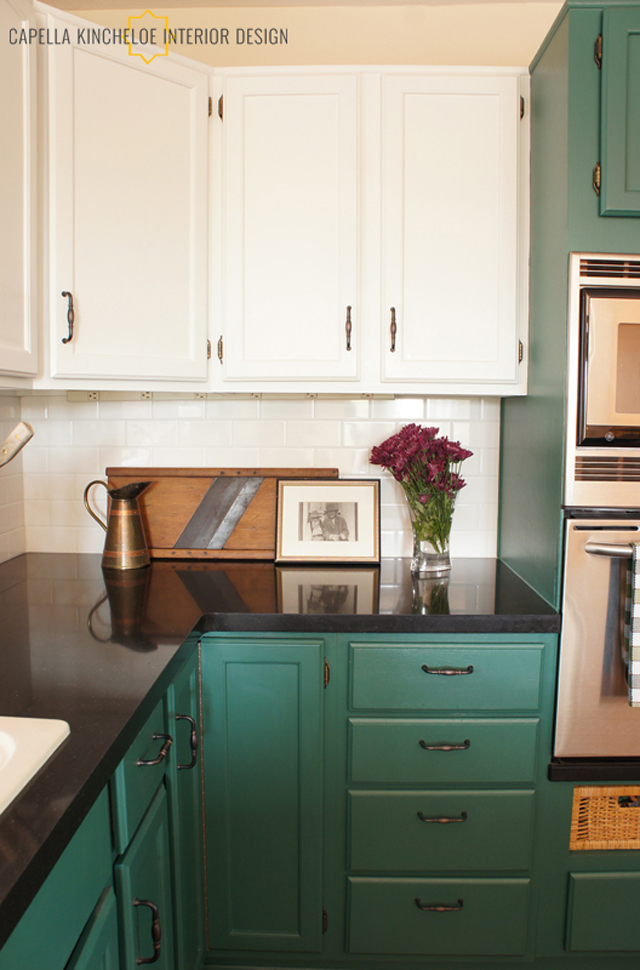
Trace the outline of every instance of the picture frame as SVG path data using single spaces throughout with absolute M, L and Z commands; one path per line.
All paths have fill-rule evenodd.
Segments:
M 380 479 L 343 479 L 320 481 L 293 479 L 279 479 L 278 484 L 276 514 L 276 563 L 380 564 Z
M 348 568 L 333 566 L 305 566 L 298 568 L 288 566 L 277 569 L 277 612 L 283 614 L 314 615 L 374 615 L 378 613 L 380 572 L 377 566 Z

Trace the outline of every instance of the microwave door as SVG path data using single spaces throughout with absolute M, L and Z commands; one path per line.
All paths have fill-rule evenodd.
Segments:
M 581 318 L 582 342 L 582 402 L 579 444 L 609 443 L 640 436 L 640 292 L 636 294 L 628 290 L 616 290 L 597 288 L 583 288 L 582 293 Z
M 626 576 L 631 542 L 640 539 L 639 524 L 594 522 L 570 520 L 567 524 L 563 602 L 563 624 L 561 640 L 554 755 L 561 758 L 640 757 L 640 708 L 629 707 L 625 666 L 622 653 Z

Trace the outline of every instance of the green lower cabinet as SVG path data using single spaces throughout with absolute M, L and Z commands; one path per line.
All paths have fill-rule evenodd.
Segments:
M 206 733 L 205 776 L 210 945 L 231 950 L 321 952 L 322 920 L 323 805 L 322 801 L 324 641 L 320 638 L 202 637 L 203 704 Z
M 71 959 L 65 970 L 120 970 L 116 899 L 113 890 L 110 886 L 103 894 L 75 949 Z
M 350 866 L 352 870 L 386 871 L 525 870 L 530 868 L 533 830 L 534 791 L 486 791 L 455 791 L 389 792 L 349 791 L 350 837 Z
M 166 790 L 161 786 L 154 798 L 149 809 L 123 857 L 115 865 L 115 880 L 119 906 L 122 970 L 137 970 L 141 963 L 153 962 L 158 970 L 174 970 L 173 907 L 171 882 L 170 843 Z
M 571 951 L 640 951 L 640 872 L 606 872 L 570 873 L 566 948 Z
M 529 900 L 529 879 L 367 878 L 351 877 L 350 882 L 350 905 L 348 947 L 350 953 L 373 954 L 508 956 L 524 955 L 526 949 Z
M 174 893 L 176 965 L 180 970 L 198 970 L 203 959 L 205 948 L 204 856 L 201 769 L 202 752 L 199 707 L 198 651 L 197 650 L 166 694 L 168 728 L 174 740 L 167 778 L 171 826 L 171 857 Z

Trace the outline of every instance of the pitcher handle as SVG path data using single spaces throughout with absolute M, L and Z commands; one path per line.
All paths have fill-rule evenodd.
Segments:
M 94 520 L 107 532 L 107 525 L 96 513 L 91 507 L 88 500 L 88 494 L 91 488 L 95 485 L 103 485 L 108 492 L 108 484 L 101 480 L 92 480 L 86 487 L 84 491 L 84 504 L 87 510 Z

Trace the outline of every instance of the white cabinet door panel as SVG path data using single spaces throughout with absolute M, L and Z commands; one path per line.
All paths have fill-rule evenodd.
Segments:
M 105 55 L 90 48 L 71 47 L 53 50 L 50 61 L 51 181 L 51 260 L 52 376 L 59 377 L 206 379 L 206 264 L 207 76 L 158 57 L 148 65 L 137 57 Z M 71 342 L 61 343 L 67 333 L 67 302 L 61 291 L 72 291 L 75 303 L 75 331 Z
M 224 143 L 224 260 L 223 274 L 224 360 L 226 380 L 335 379 L 358 377 L 357 297 L 357 77 L 336 76 L 227 77 L 221 133 Z M 348 305 L 352 308 L 350 350 L 346 330 Z
M 0 372 L 21 375 L 34 375 L 37 369 L 35 329 L 36 306 L 35 301 L 36 256 L 35 235 L 35 165 L 36 161 L 35 120 L 36 75 L 35 70 L 36 46 L 19 42 L 21 32 L 36 26 L 32 9 L 20 0 L 0 0 L 0 34 L 3 46 L 0 68 L 0 146 L 1 167 L 0 194 L 1 229 L 0 236 Z
M 383 80 L 383 379 L 388 381 L 455 382 L 515 382 L 517 373 L 519 79 L 515 77 L 445 77 L 388 77 Z M 397 335 L 395 352 L 391 352 L 390 307 L 396 310 Z

